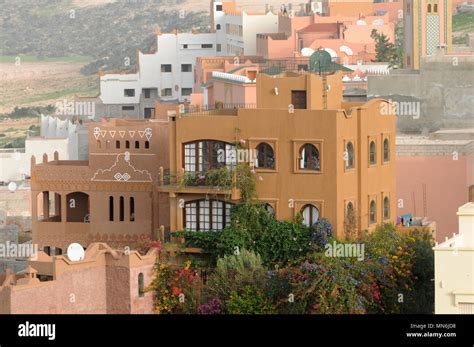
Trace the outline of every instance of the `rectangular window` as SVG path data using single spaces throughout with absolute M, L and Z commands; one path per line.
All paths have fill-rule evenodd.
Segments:
M 188 44 L 183 44 L 183 49 L 187 49 L 188 48 Z
M 182 88 L 181 91 L 182 96 L 190 96 L 192 93 L 192 88 Z
M 221 52 L 221 44 L 217 44 L 216 46 L 216 50 L 217 52 Z
M 292 103 L 294 107 L 294 109 L 306 109 L 306 91 L 293 91 L 291 92 L 292 94 Z
M 147 89 L 142 90 L 144 91 L 144 96 L 147 100 L 148 99 L 151 97 L 151 90 L 147 88 Z
M 192 64 L 181 64 L 181 72 L 192 72 Z
M 213 44 L 201 44 L 201 48 L 205 49 L 212 48 L 213 48 Z
M 172 72 L 172 65 L 170 64 L 162 64 L 161 67 L 161 72 L 165 73 L 166 72 Z
M 192 231 L 196 231 L 197 229 L 197 205 L 196 201 L 191 203 L 187 203 L 185 209 L 185 228 L 188 230 Z
M 145 108 L 144 111 L 144 118 L 147 119 L 155 118 L 155 108 Z
M 124 89 L 124 96 L 127 97 L 134 97 L 135 95 L 135 89 Z
M 135 109 L 135 107 L 133 106 L 122 106 L 122 111 L 134 111 Z
M 164 88 L 163 90 L 162 88 L 161 95 L 162 96 L 172 96 L 172 89 L 170 88 Z
M 216 11 L 222 11 L 222 6 L 223 5 L 220 4 L 216 5 Z

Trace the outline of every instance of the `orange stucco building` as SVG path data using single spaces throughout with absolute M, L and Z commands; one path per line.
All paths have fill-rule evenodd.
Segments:
M 338 236 L 344 236 L 346 217 L 349 211 L 355 213 L 357 230 L 373 229 L 380 222 L 396 222 L 395 116 L 382 112 L 389 104 L 384 100 L 373 100 L 366 103 L 347 103 L 342 101 L 342 73 L 338 72 L 324 77 L 309 72 L 287 73 L 272 76 L 261 73 L 257 75 L 257 99 L 256 108 L 233 108 L 208 111 L 178 113 L 170 119 L 169 143 L 170 175 L 160 178 L 158 190 L 170 194 L 170 227 L 172 231 L 186 229 L 200 231 L 223 228 L 229 221 L 231 206 L 239 201 L 240 195 L 235 187 L 227 190 L 202 184 L 184 185 L 179 183 L 183 177 L 191 175 L 204 179 L 211 169 L 226 167 L 231 171 L 237 162 L 228 155 L 237 149 L 244 150 L 254 171 L 259 199 L 264 202 L 279 220 L 291 219 L 302 213 L 305 223 L 310 224 L 322 217 L 329 219 L 336 229 Z
M 101 123 L 89 122 L 89 161 L 70 161 L 60 160 L 56 154 L 53 159 L 43 155 L 41 163 L 33 157 L 31 171 L 32 217 L 33 242 L 50 254 L 60 254 L 65 251 L 70 243 L 77 242 L 86 247 L 93 242 L 106 242 L 113 247 L 128 246 L 132 248 L 152 238 L 153 234 L 160 225 L 167 225 L 167 196 L 160 196 L 154 188 L 160 166 L 166 166 L 168 161 L 167 144 L 167 120 L 161 119 L 137 121 L 114 119 L 108 120 L 104 119 Z

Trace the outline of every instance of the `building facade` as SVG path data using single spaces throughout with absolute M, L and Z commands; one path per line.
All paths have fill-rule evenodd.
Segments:
M 446 52 L 450 52 L 452 48 L 452 7 L 451 0 L 404 0 L 404 66 L 413 69 L 419 69 L 421 58 L 427 56 L 434 54 L 439 47 L 443 48 Z
M 133 250 L 127 252 L 120 250 L 115 250 L 103 243 L 94 243 L 86 250 L 84 259 L 80 261 L 72 261 L 66 256 L 49 256 L 43 252 L 39 253 L 35 261 L 30 260 L 27 268 L 22 275 L 8 271 L 0 276 L 0 314 L 153 314 L 153 293 L 145 291 L 152 281 L 153 269 L 158 253 L 156 248 L 151 248 L 145 255 Z
M 338 236 L 345 236 L 347 215 L 354 216 L 352 228 L 359 230 L 372 229 L 380 222 L 396 222 L 395 129 L 395 116 L 380 112 L 388 102 L 381 100 L 373 100 L 367 103 L 346 103 L 342 101 L 342 73 L 338 72 L 325 78 L 312 73 L 289 73 L 271 76 L 260 73 L 257 77 L 257 108 L 233 108 L 203 112 L 178 114 L 170 121 L 169 142 L 170 171 L 178 177 L 196 174 L 205 176 L 210 170 L 220 167 L 235 168 L 235 162 L 229 159 L 218 161 L 218 152 L 232 153 L 238 144 L 244 144 L 255 172 L 258 196 L 279 220 L 292 219 L 301 213 L 306 224 L 312 224 L 322 217 L 329 219 L 336 229 Z M 168 192 L 170 199 L 170 230 L 206 230 L 223 228 L 229 220 L 231 206 L 239 201 L 238 191 L 212 188 L 202 185 L 185 186 L 165 179 L 160 181 L 159 191 Z
M 167 131 L 168 125 L 166 120 L 142 121 L 129 121 L 114 119 L 89 124 L 89 161 L 60 160 L 58 153 L 50 160 L 46 154 L 37 162 L 34 156 L 31 165 L 31 187 L 33 242 L 49 254 L 60 254 L 74 241 L 86 248 L 91 242 L 106 242 L 113 247 L 128 246 L 132 247 L 151 239 L 160 223 L 167 225 L 167 197 L 162 198 L 154 191 L 160 165 L 167 167 Z M 165 213 L 160 216 L 161 209 Z
M 459 221 L 459 233 L 453 233 L 451 237 L 446 237 L 445 241 L 436 245 L 433 249 L 435 257 L 435 314 L 474 314 L 474 235 L 474 203 L 470 202 L 463 205 L 458 209 L 457 214 Z

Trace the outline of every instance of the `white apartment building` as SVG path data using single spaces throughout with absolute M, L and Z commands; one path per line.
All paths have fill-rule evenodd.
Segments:
M 459 208 L 457 214 L 459 218 L 459 233 L 452 236 L 434 247 L 435 263 L 435 314 L 474 314 L 474 202 L 469 202 Z
M 137 73 L 105 73 L 100 78 L 100 104 L 97 108 L 99 116 L 143 118 L 153 118 L 155 103 L 159 97 L 163 101 L 177 101 L 182 102 L 190 99 L 194 82 L 194 65 L 198 56 L 216 56 L 216 33 L 171 33 L 157 35 L 157 49 L 155 53 L 147 54 L 139 52 L 139 67 Z
M 256 55 L 256 35 L 260 33 L 274 33 L 278 32 L 278 15 L 270 11 L 260 14 L 248 13 L 244 11 L 237 10 L 235 2 L 225 2 L 211 1 L 211 15 L 213 28 L 216 33 L 217 49 L 218 55 L 228 56 L 247 55 Z

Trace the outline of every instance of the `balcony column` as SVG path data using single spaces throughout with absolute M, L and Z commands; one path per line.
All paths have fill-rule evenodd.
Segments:
M 50 192 L 46 191 L 42 193 L 43 195 L 43 216 L 44 220 L 48 219 L 49 217 L 49 193 Z
M 67 222 L 67 205 L 68 203 L 67 198 L 67 194 L 64 194 L 64 196 L 61 194 L 57 194 L 60 195 L 61 215 L 61 222 L 63 223 Z

